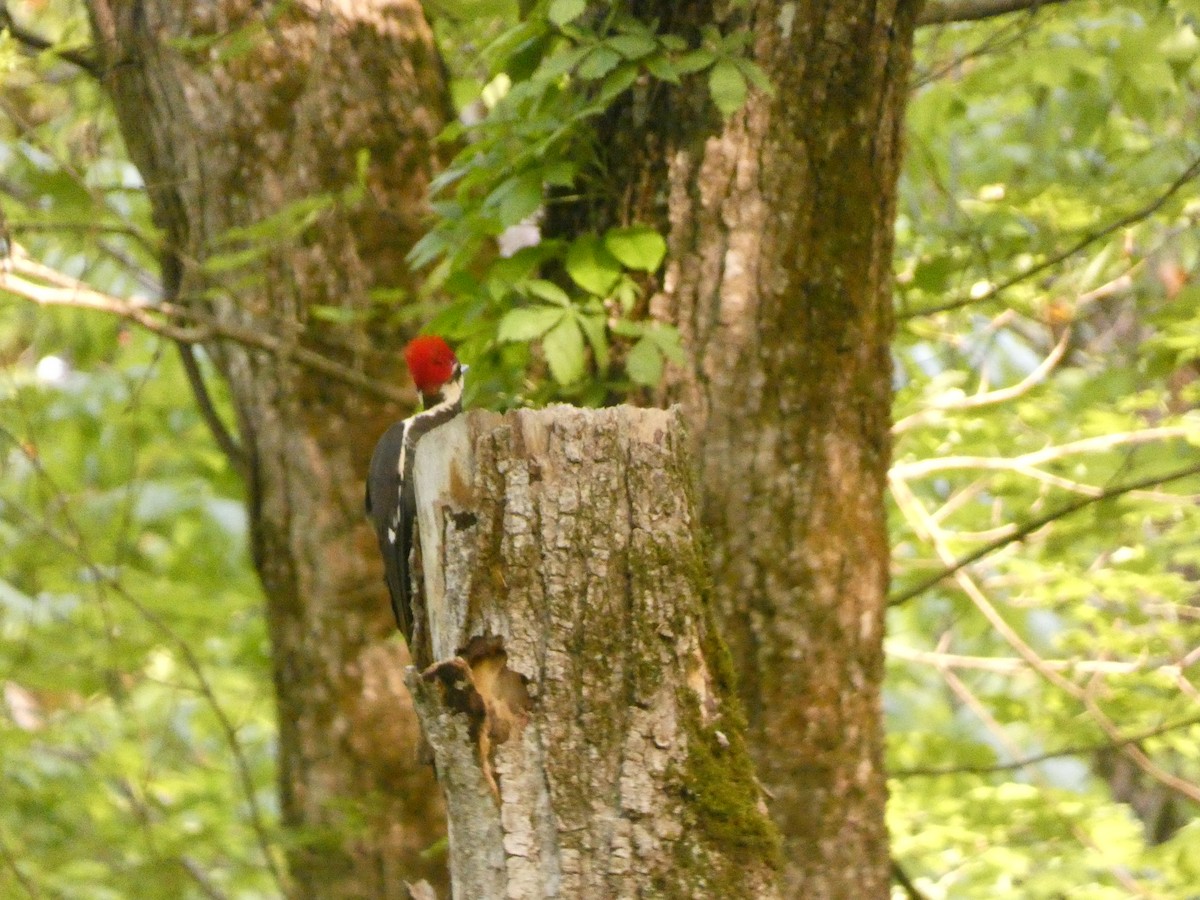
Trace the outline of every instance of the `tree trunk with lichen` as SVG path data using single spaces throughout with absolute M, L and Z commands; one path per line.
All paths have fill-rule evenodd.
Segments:
M 677 87 L 648 78 L 602 120 L 596 146 L 605 183 L 550 208 L 546 231 L 556 237 L 636 222 L 655 224 L 668 236 L 668 261 L 648 307 L 653 315 L 679 327 L 690 362 L 669 370 L 661 401 L 681 403 L 695 439 L 702 519 L 712 544 L 712 571 L 722 632 L 732 652 L 750 724 L 749 742 L 775 818 L 784 835 L 787 894 L 806 897 L 887 897 L 889 886 L 882 723 L 883 631 L 889 559 L 884 496 L 890 445 L 891 250 L 903 116 L 918 0 L 848 0 L 833 4 L 756 0 L 748 3 L 638 0 L 635 13 L 697 44 L 705 27 L 752 36 L 747 52 L 774 86 L 771 95 L 753 89 L 746 104 L 726 121 L 715 110 L 704 78 L 686 79 Z
M 678 411 L 556 408 L 499 415 L 474 411 L 439 429 L 417 447 L 416 476 L 424 589 L 423 639 L 415 645 L 422 671 L 410 670 L 409 685 L 447 798 L 453 895 L 462 898 L 772 897 L 779 849 L 743 744 L 743 719 L 731 688 L 728 658 L 713 625 L 683 430 Z
M 202 345 L 228 387 L 237 422 L 239 463 L 246 476 L 254 561 L 265 589 L 278 710 L 281 806 L 291 875 L 288 893 L 295 898 L 406 898 L 405 880 L 443 880 L 441 860 L 421 857 L 444 830 L 432 773 L 416 760 L 416 724 L 401 674 L 408 659 L 392 625 L 373 535 L 362 513 L 363 479 L 372 444 L 389 422 L 408 412 L 371 385 L 402 384 L 401 335 L 371 299 L 377 289 L 416 291 L 403 259 L 423 228 L 428 183 L 441 151 L 434 141 L 449 113 L 441 64 L 417 0 L 264 4 L 239 0 L 209 2 L 88 0 L 103 72 L 133 161 L 142 173 L 162 233 L 168 298 L 202 312 L 223 327 L 270 338 L 269 349 L 213 339 Z M 311 349 L 335 363 L 313 369 Z

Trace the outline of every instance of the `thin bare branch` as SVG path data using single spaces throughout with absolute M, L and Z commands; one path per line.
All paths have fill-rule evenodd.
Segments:
M 10 501 L 8 505 L 61 549 L 76 559 L 88 572 L 93 583 L 112 591 L 124 601 L 146 622 L 174 647 L 195 679 L 198 690 L 216 719 L 233 758 L 235 773 L 245 797 L 251 827 L 255 834 L 266 866 L 280 890 L 284 890 L 285 878 L 275 860 L 265 818 L 258 800 L 250 765 L 233 722 L 217 697 L 199 659 L 188 642 L 181 638 L 161 616 L 127 591 L 107 567 L 101 565 L 88 553 L 82 532 L 70 514 L 70 505 L 62 504 L 62 509 L 69 535 L 61 533 L 32 511 Z M 38 474 L 59 497 L 64 494 L 36 454 L 28 451 L 16 435 L 0 425 L 0 434 L 19 449 Z
M 201 891 L 210 900 L 228 900 L 228 895 L 219 889 L 208 876 L 199 862 L 185 854 L 179 857 L 180 865 Z
M 1117 432 L 1053 446 L 1015 457 L 953 456 L 927 459 L 911 463 L 900 463 L 892 466 L 892 474 L 907 481 L 946 471 L 963 469 L 999 471 L 1016 471 L 1083 454 L 1103 452 L 1119 447 L 1179 439 L 1187 439 L 1196 435 L 1197 429 L 1193 426 L 1162 426 L 1129 432 Z
M 900 434 L 915 427 L 926 424 L 948 412 L 955 412 L 1008 402 L 1027 393 L 1044 380 L 1063 358 L 1071 335 L 1071 329 L 1065 329 L 1060 339 L 1045 360 L 1018 383 L 1006 388 L 980 392 L 972 395 L 935 400 L 924 409 L 900 420 L 893 425 L 893 434 Z
M 902 321 L 949 311 L 995 299 L 1006 290 L 1030 279 L 1058 265 L 1092 244 L 1107 237 L 1121 229 L 1145 219 L 1159 210 L 1177 193 L 1200 174 L 1200 158 L 1196 158 L 1184 171 L 1163 193 L 1146 205 L 1086 235 L 1065 250 L 1051 256 L 1034 266 L 992 287 L 978 296 L 967 296 L 941 305 L 914 311 L 899 311 L 897 317 Z
M 892 597 L 888 602 L 889 607 L 901 605 L 913 599 L 968 566 L 1012 543 L 1019 542 L 1049 524 L 1095 504 L 1136 491 L 1159 486 L 1200 474 L 1200 463 L 1161 475 L 1151 476 L 1114 487 L 1106 488 L 1100 495 L 1079 497 L 1041 516 L 1020 524 L 1011 534 L 991 542 L 950 563 L 943 569 L 914 586 Z
M 5 840 L 2 833 L 0 835 L 0 858 L 12 873 L 16 883 L 20 885 L 25 894 L 31 898 L 37 898 L 43 896 L 36 886 L 22 870 L 17 857 Z
M 232 465 L 244 477 L 248 470 L 248 462 L 243 448 L 225 425 L 216 409 L 195 355 L 193 345 L 181 342 L 176 342 L 185 373 L 200 412 L 218 445 Z
M 50 51 L 61 59 L 74 65 L 83 70 L 96 79 L 102 78 L 104 73 L 100 63 L 92 54 L 71 48 L 59 48 L 51 41 L 20 25 L 15 21 L 7 7 L 7 3 L 0 2 L 0 28 L 7 29 L 13 38 L 30 50 L 36 52 Z
M 1017 770 L 1057 758 L 1086 755 L 1135 743 L 1200 724 L 1200 714 L 1176 722 L 1166 723 L 1135 734 L 1122 737 L 1115 741 L 1111 739 L 1091 744 L 1071 746 L 1024 757 L 1007 762 L 988 765 L 969 765 L 938 767 L 919 767 L 895 770 L 889 774 L 894 778 L 950 776 L 964 774 L 976 774 L 985 775 Z
M 919 890 L 901 865 L 893 858 L 891 862 L 892 876 L 894 881 L 901 886 L 909 900 L 926 900 L 926 895 Z
M 400 403 L 410 403 L 411 397 L 389 385 L 381 384 L 359 371 L 271 334 L 267 326 L 246 327 L 219 321 L 209 314 L 191 306 L 162 302 L 153 304 L 114 297 L 29 259 L 20 248 L 15 247 L 6 267 L 0 267 L 0 290 L 42 306 L 60 306 L 92 310 L 116 316 L 176 342 L 192 344 L 216 340 L 225 340 L 264 351 L 357 388 L 373 396 Z
M 1146 774 L 1166 787 L 1195 802 L 1200 802 L 1200 787 L 1165 770 L 1151 759 L 1135 744 L 1120 744 L 1121 734 L 1116 724 L 1095 701 L 1090 692 L 1052 668 L 1004 617 L 962 565 L 954 563 L 943 534 L 910 488 L 901 479 L 892 479 L 893 496 L 914 529 L 932 543 L 938 556 L 951 566 L 953 577 L 978 611 L 1004 641 L 1018 653 L 1043 679 L 1083 705 L 1094 722 L 1117 744 L 1120 751 Z M 938 671 L 952 688 L 960 681 L 949 667 L 941 666 Z M 1184 473 L 1176 473 L 1175 478 L 1186 474 L 1200 474 L 1200 463 Z M 1094 502 L 1093 498 L 1086 498 L 1086 502 Z
M 1066 0 L 936 0 L 925 5 L 918 17 L 917 23 L 918 27 L 936 24 L 946 24 L 958 22 L 979 21 L 1017 12 L 1027 12 L 1035 13 L 1043 7 L 1066 2 Z
M 887 642 L 885 651 L 889 657 L 926 664 L 939 668 L 967 669 L 1008 674 L 1028 669 L 1028 664 L 1024 659 L 1013 657 L 998 657 L 972 656 L 920 649 Z M 1100 673 L 1108 675 L 1155 671 L 1172 676 L 1180 670 L 1180 665 L 1160 660 L 1122 661 L 1113 660 L 1063 659 L 1058 660 L 1042 659 L 1041 664 L 1053 670 L 1086 673 Z

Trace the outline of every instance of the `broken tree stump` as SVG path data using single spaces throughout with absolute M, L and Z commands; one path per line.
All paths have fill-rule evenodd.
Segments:
M 408 681 L 447 801 L 452 891 L 461 900 L 500 898 L 775 897 L 778 837 L 766 814 L 743 742 L 744 720 L 733 696 L 730 665 L 707 606 L 706 567 L 699 538 L 683 424 L 677 412 L 623 407 L 591 411 L 562 406 L 497 414 L 475 410 L 438 429 L 419 444 L 415 471 L 424 590 Z

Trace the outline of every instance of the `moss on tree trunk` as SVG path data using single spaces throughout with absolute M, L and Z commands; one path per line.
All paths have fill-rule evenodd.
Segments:
M 773 897 L 779 837 L 764 808 L 743 739 L 745 723 L 731 685 L 728 658 L 713 625 L 690 485 L 684 430 L 677 413 L 626 407 L 596 411 L 558 407 L 506 415 L 472 412 L 431 434 L 418 448 L 416 471 L 431 664 L 409 678 L 448 801 L 453 893 L 458 897 Z

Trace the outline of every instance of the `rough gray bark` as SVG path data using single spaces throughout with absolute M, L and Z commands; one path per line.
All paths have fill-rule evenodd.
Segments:
M 679 327 L 690 361 L 670 371 L 662 400 L 681 403 L 695 439 L 703 522 L 712 544 L 712 571 L 723 636 L 731 647 L 750 724 L 750 745 L 784 838 L 788 894 L 806 897 L 887 897 L 889 887 L 882 724 L 883 628 L 889 560 L 884 497 L 890 446 L 891 252 L 904 106 L 915 20 L 921 4 L 912 0 L 845 0 L 841 3 L 640 1 L 636 13 L 666 30 L 695 38 L 705 26 L 754 35 L 748 53 L 775 86 L 772 96 L 754 90 L 744 108 L 722 122 L 700 78 L 676 88 L 650 80 L 601 122 L 597 144 L 606 183 L 550 210 L 546 229 L 556 237 L 637 221 L 655 224 L 667 234 L 670 253 L 649 312 Z
M 454 897 L 464 898 L 773 897 L 777 846 L 742 740 L 743 720 L 730 688 L 728 662 L 711 620 L 682 425 L 677 412 L 623 408 L 595 411 L 558 407 L 506 415 L 474 411 L 433 432 L 418 448 L 416 471 L 430 666 L 408 678 L 447 800 Z
M 401 674 L 407 656 L 392 627 L 373 534 L 363 516 L 363 479 L 372 444 L 389 422 L 408 412 L 299 364 L 293 351 L 316 351 L 360 377 L 403 384 L 399 335 L 370 297 L 376 288 L 416 290 L 403 258 L 425 225 L 427 186 L 440 152 L 434 141 L 448 114 L 442 68 L 417 0 L 302 0 L 292 3 L 88 0 L 105 86 L 110 91 L 131 158 L 142 173 L 163 238 L 166 282 L 171 297 L 234 329 L 278 338 L 278 352 L 213 339 L 204 348 L 227 382 L 248 466 L 247 488 L 254 560 L 265 590 L 278 708 L 281 807 L 295 898 L 394 898 L 406 896 L 403 880 L 422 876 L 440 881 L 440 861 L 420 855 L 442 834 L 442 817 L 431 773 L 415 759 L 417 727 Z M 361 151 L 370 153 L 364 181 L 357 183 Z M 243 231 L 275 216 L 277 228 Z

